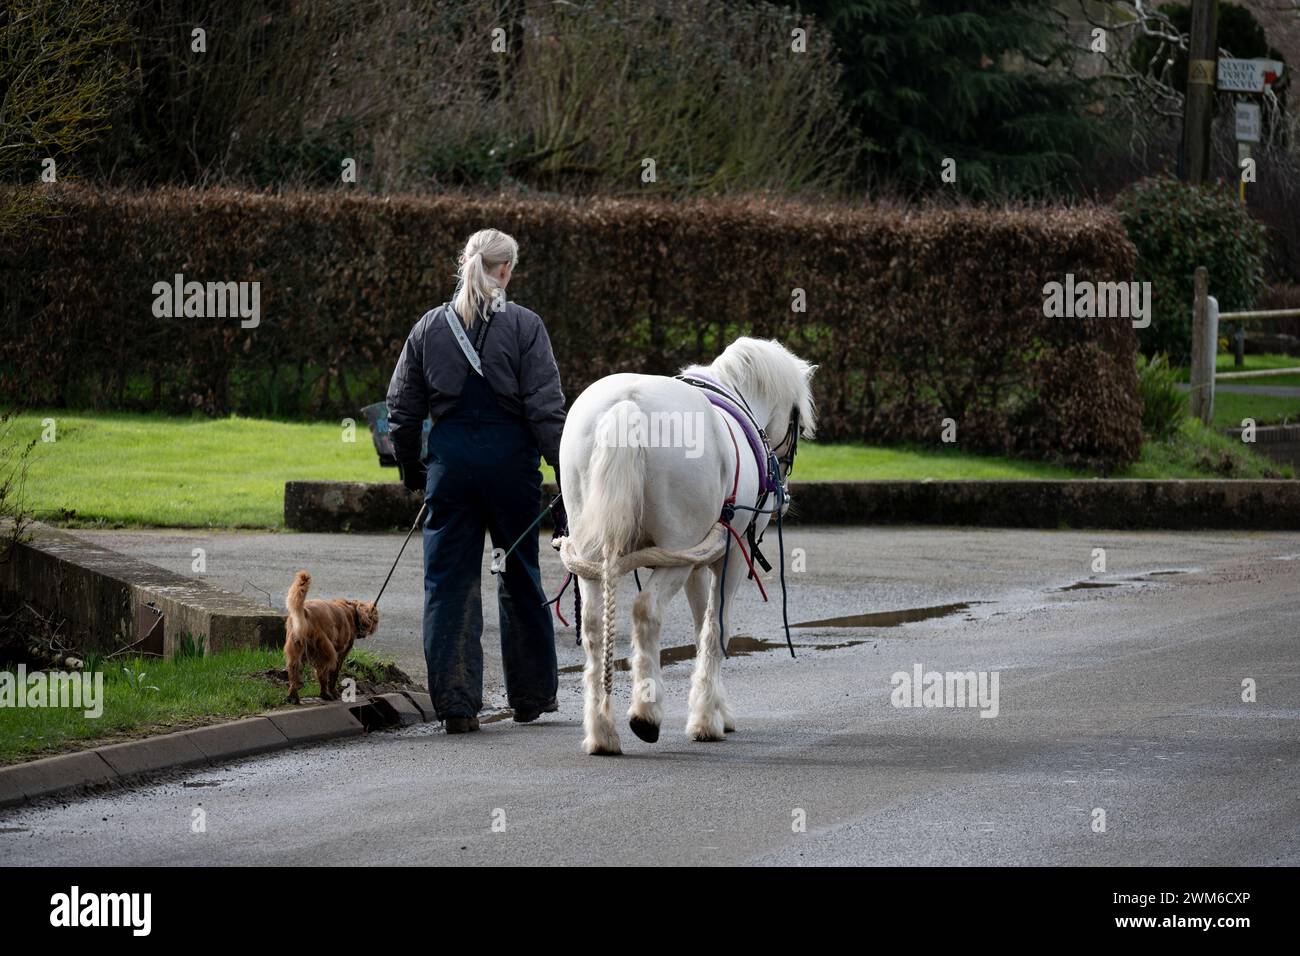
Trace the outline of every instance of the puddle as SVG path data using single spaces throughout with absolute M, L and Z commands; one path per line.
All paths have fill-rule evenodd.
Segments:
M 1117 581 L 1083 581 L 1067 586 L 1055 589 L 1062 592 L 1092 589 L 1112 588 L 1121 586 L 1125 583 L 1149 583 L 1151 579 L 1166 576 L 1184 575 L 1192 573 L 1197 569 L 1157 569 L 1121 579 Z
M 785 641 L 766 641 L 745 635 L 735 635 L 728 641 L 727 652 L 729 657 L 749 656 L 755 653 L 775 650 L 788 651 Z M 693 644 L 662 648 L 660 654 L 660 665 L 664 666 L 695 659 L 697 647 Z M 794 643 L 795 650 L 814 650 L 823 651 L 856 646 L 867 643 L 863 640 L 850 640 L 841 642 L 817 644 Z M 614 665 L 616 670 L 626 672 L 631 671 L 630 660 L 626 658 L 618 658 Z M 559 668 L 559 673 L 581 673 L 586 665 L 578 664 Z
M 977 605 L 990 602 L 974 601 L 927 607 L 830 618 L 792 624 L 791 628 L 832 627 L 864 628 L 873 627 L 878 628 L 899 626 L 905 624 L 954 615 Z

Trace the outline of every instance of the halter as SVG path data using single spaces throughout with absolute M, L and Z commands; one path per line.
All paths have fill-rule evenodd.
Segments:
M 784 474 L 787 479 L 792 472 L 797 449 L 800 425 L 800 413 L 797 405 L 792 409 L 786 436 L 782 441 L 782 445 L 789 444 L 786 454 L 778 459 L 778 464 L 785 465 L 786 469 Z M 773 449 L 774 454 L 777 449 Z

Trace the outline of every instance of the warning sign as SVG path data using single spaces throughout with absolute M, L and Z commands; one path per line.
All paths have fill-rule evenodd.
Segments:
M 1198 85 L 1213 85 L 1215 74 L 1215 60 L 1191 60 L 1189 64 L 1188 83 Z

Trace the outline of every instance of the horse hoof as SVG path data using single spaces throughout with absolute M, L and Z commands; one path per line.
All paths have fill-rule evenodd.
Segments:
M 650 743 L 655 743 L 659 739 L 660 726 L 640 717 L 634 716 L 629 719 L 630 728 L 640 740 Z
M 621 747 L 616 737 L 611 741 L 602 742 L 594 739 L 589 738 L 584 741 L 584 750 L 588 755 L 597 756 L 612 756 L 621 755 Z
M 725 740 L 725 733 L 720 724 L 714 725 L 707 725 L 700 724 L 687 726 L 687 735 L 697 742 L 713 742 Z

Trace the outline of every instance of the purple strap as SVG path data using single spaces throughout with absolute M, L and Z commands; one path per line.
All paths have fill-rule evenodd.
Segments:
M 768 468 L 767 453 L 762 439 L 755 429 L 748 415 L 739 403 L 708 389 L 702 389 L 708 400 L 736 420 L 747 440 L 757 464 L 761 491 L 771 493 L 777 490 L 771 479 Z M 726 390 L 724 386 L 715 379 L 703 373 L 691 372 L 687 377 L 699 379 L 717 387 Z

